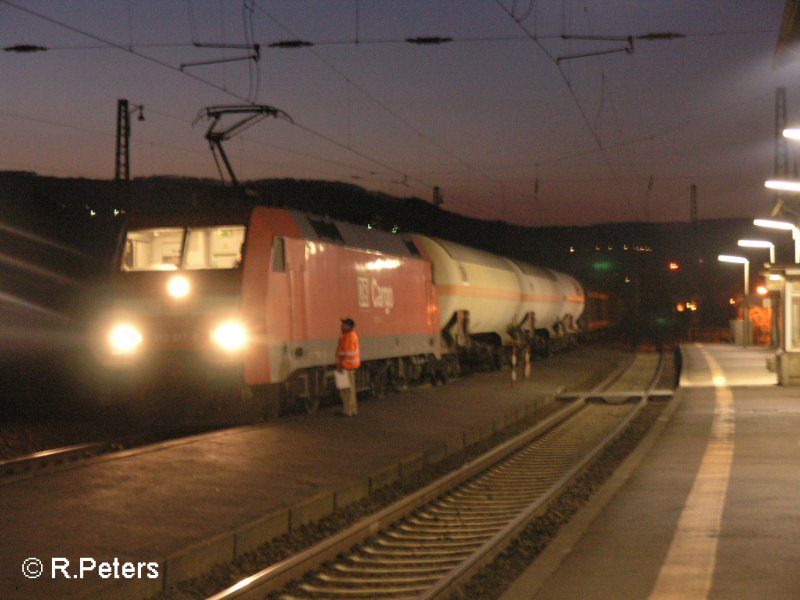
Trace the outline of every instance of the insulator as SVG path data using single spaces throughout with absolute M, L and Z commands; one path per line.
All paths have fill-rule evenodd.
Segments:
M 269 48 L 294 48 L 309 47 L 314 45 L 313 43 L 301 40 L 284 40 L 269 44 Z
M 424 37 L 406 38 L 406 42 L 415 44 L 426 45 L 447 43 L 453 41 L 451 37 L 429 36 L 431 37 Z
M 17 45 L 5 47 L 4 50 L 8 52 L 30 53 L 31 52 L 46 51 L 49 49 L 46 47 L 29 44 L 17 44 Z

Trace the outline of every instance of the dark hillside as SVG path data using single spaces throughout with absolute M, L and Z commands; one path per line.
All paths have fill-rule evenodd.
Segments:
M 291 208 L 390 230 L 411 231 L 442 237 L 498 254 L 557 269 L 574 275 L 588 287 L 612 291 L 635 303 L 668 305 L 679 295 L 706 295 L 712 290 L 726 295 L 738 289 L 738 273 L 717 264 L 716 254 L 736 251 L 736 239 L 753 235 L 749 220 L 700 221 L 696 223 L 629 223 L 576 227 L 531 228 L 469 218 L 444 210 L 418 198 L 397 198 L 364 190 L 358 186 L 335 182 L 282 179 L 249 182 L 245 194 L 225 187 L 216 181 L 173 177 L 139 178 L 122 188 L 112 181 L 42 177 L 31 173 L 0 172 L 0 214 L 2 255 L 12 257 L 0 263 L 7 293 L 58 311 L 66 307 L 73 287 L 62 280 L 35 273 L 38 266 L 73 281 L 102 278 L 110 267 L 109 261 L 125 211 L 213 210 L 234 205 L 261 204 Z M 78 252 L 56 250 L 56 245 L 42 244 L 19 232 L 25 232 L 68 247 Z M 670 261 L 677 261 L 682 268 L 675 273 L 666 269 Z M 28 269 L 15 260 L 29 261 Z
M 666 330 L 677 332 L 675 303 L 693 299 L 703 308 L 695 318 L 701 325 L 725 325 L 732 312 L 727 298 L 742 291 L 741 270 L 716 262 L 718 252 L 736 252 L 736 239 L 753 235 L 749 220 L 703 221 L 696 223 L 630 223 L 577 227 L 527 228 L 496 221 L 481 221 L 449 212 L 418 198 L 395 198 L 343 183 L 284 179 L 249 182 L 246 192 L 232 190 L 215 181 L 172 177 L 141 178 L 119 187 L 113 181 L 43 177 L 31 173 L 0 172 L 0 371 L 0 392 L 9 411 L 35 409 L 54 381 L 64 381 L 65 357 L 84 356 L 87 325 L 96 313 L 102 285 L 112 267 L 111 256 L 127 211 L 204 211 L 259 204 L 296 209 L 392 231 L 425 233 L 572 274 L 588 289 L 615 293 L 629 312 L 625 325 L 631 336 L 662 336 Z M 678 271 L 668 270 L 670 260 L 681 264 Z M 792 251 L 779 247 L 779 260 Z

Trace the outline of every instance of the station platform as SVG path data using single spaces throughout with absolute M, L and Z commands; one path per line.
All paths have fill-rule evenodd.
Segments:
M 170 589 L 176 582 L 203 573 L 215 563 L 226 562 L 292 528 L 325 515 L 422 466 L 437 461 L 516 422 L 563 389 L 580 390 L 582 382 L 599 379 L 623 361 L 626 353 L 617 350 L 585 348 L 534 363 L 532 380 L 512 386 L 508 372 L 475 375 L 435 388 L 422 388 L 360 403 L 358 418 L 337 417 L 331 407 L 313 415 L 294 414 L 270 423 L 207 434 L 134 450 L 108 454 L 26 477 L 0 480 L 0 598 L 145 598 Z
M 772 351 L 762 348 L 696 344 L 682 347 L 683 367 L 680 387 L 665 414 L 618 471 L 558 535 L 556 539 L 503 596 L 502 600 L 573 600 L 577 598 L 597 600 L 681 600 L 704 599 L 769 600 L 800 599 L 800 388 L 776 386 L 776 375 L 766 369 Z

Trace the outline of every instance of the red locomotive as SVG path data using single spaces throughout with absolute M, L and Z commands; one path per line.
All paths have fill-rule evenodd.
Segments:
M 353 317 L 361 342 L 362 367 L 358 372 L 358 387 L 380 395 L 387 386 L 400 387 L 423 378 L 445 379 L 459 370 L 458 358 L 469 348 L 490 348 L 493 361 L 506 346 L 535 344 L 557 334 L 552 325 L 563 322 L 565 336 L 584 308 L 583 288 L 569 276 L 426 236 L 393 234 L 289 210 L 258 207 L 246 213 L 223 215 L 181 214 L 132 215 L 129 219 L 117 259 L 120 269 L 114 274 L 111 307 L 101 325 L 101 359 L 114 376 L 173 383 L 189 380 L 232 381 L 271 418 L 278 413 L 281 403 L 301 402 L 312 412 L 330 388 L 340 318 Z

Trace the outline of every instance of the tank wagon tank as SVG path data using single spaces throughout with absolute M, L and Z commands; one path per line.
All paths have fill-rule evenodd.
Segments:
M 424 379 L 435 381 L 457 374 L 464 363 L 486 369 L 500 366 L 514 347 L 548 352 L 555 340 L 572 336 L 571 326 L 582 314 L 585 299 L 581 286 L 570 276 L 439 239 L 420 235 L 398 235 L 290 210 L 258 207 L 246 212 L 225 214 L 131 214 L 121 238 L 108 306 L 95 332 L 100 360 L 112 380 L 140 387 L 155 384 L 177 387 L 187 382 L 204 388 L 221 380 L 240 389 L 243 400 L 273 418 L 283 405 L 301 404 L 311 413 L 331 390 L 336 344 L 342 317 L 354 318 L 361 343 L 362 368 L 358 372 L 357 387 L 381 395 L 387 387 L 399 388 Z
M 412 235 L 410 239 L 423 248 L 432 261 L 434 281 L 438 295 L 443 337 L 446 344 L 461 351 L 461 360 L 476 363 L 502 363 L 504 348 L 523 346 L 543 355 L 575 338 L 577 321 L 583 313 L 585 300 L 583 288 L 571 276 L 548 269 L 509 259 L 452 242 L 420 235 Z M 494 353 L 494 358 L 487 358 L 487 352 Z

